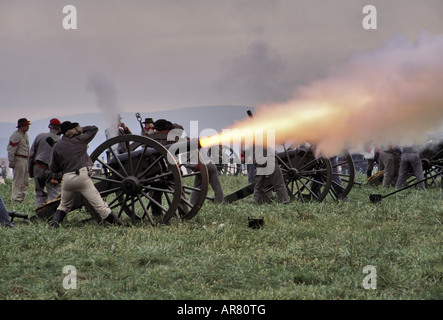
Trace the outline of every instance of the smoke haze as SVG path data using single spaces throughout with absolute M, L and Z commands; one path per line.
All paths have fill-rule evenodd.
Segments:
M 103 118 L 107 128 L 117 128 L 118 122 L 118 118 L 122 110 L 118 103 L 117 92 L 114 83 L 109 80 L 102 74 L 97 73 L 90 75 L 88 80 L 87 89 L 91 91 L 95 94 L 97 106 L 102 114 L 103 114 Z M 109 137 L 118 135 L 117 129 Z
M 443 123 L 443 64 L 441 55 L 443 51 L 443 35 L 431 35 L 423 31 L 414 42 L 400 35 L 392 38 L 380 49 L 355 55 L 346 63 L 333 69 L 327 76 L 306 86 L 297 88 L 293 98 L 283 103 L 272 103 L 259 106 L 253 120 L 247 120 L 236 124 L 235 128 L 250 128 L 275 129 L 277 144 L 288 142 L 301 143 L 308 142 L 317 145 L 320 153 L 332 156 L 344 149 L 362 148 L 365 143 L 372 142 L 378 145 L 389 145 L 424 144 L 430 131 L 438 129 Z

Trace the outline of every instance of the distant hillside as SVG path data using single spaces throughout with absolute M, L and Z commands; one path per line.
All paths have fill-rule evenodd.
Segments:
M 198 133 L 207 128 L 213 129 L 218 132 L 235 124 L 236 122 L 247 118 L 247 110 L 252 110 L 255 108 L 239 106 L 207 106 L 205 107 L 190 107 L 173 110 L 159 111 L 149 113 L 142 110 L 139 111 L 142 118 L 152 117 L 155 120 L 164 118 L 172 122 L 181 124 L 185 129 L 188 136 L 195 137 L 190 130 L 190 121 L 198 121 Z M 106 140 L 105 135 L 106 124 L 103 115 L 98 113 L 89 113 L 87 114 L 81 114 L 60 118 L 62 122 L 68 120 L 72 122 L 78 122 L 82 125 L 95 125 L 99 127 L 99 132 L 95 138 L 90 144 L 90 153 Z M 9 137 L 16 128 L 16 123 L 0 123 L 0 158 L 7 158 L 7 145 L 9 141 Z M 37 134 L 48 131 L 48 125 L 50 118 L 34 121 L 31 119 L 31 126 L 28 133 L 31 145 Z M 122 120 L 131 130 L 135 134 L 140 134 L 141 130 L 140 125 L 135 116 L 135 112 L 125 112 L 121 114 Z

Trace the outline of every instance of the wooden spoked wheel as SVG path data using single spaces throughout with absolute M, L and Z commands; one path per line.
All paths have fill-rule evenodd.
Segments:
M 107 204 L 121 219 L 124 213 L 131 219 L 132 223 L 142 220 L 146 220 L 153 225 L 166 223 L 179 211 L 179 207 L 182 197 L 182 177 L 178 163 L 170 155 L 167 149 L 159 143 L 149 138 L 135 135 L 124 135 L 109 139 L 96 148 L 90 157 L 93 162 L 102 169 L 100 174 L 96 174 L 92 178 L 95 182 L 96 187 Z M 118 145 L 120 150 L 126 150 L 120 153 L 116 152 Z
M 325 199 L 332 185 L 332 170 L 331 161 L 327 158 L 321 156 L 317 157 L 312 146 L 306 147 L 304 146 L 282 152 L 277 155 L 278 163 L 281 169 L 289 195 L 293 199 L 304 202 L 313 200 L 321 202 Z

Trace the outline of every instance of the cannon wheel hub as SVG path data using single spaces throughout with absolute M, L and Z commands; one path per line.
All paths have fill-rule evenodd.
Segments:
M 298 179 L 299 179 L 300 176 L 298 170 L 295 168 L 290 168 L 292 169 L 288 170 L 287 175 L 288 179 L 292 181 L 294 181 Z
M 136 177 L 132 176 L 128 176 L 122 181 L 122 185 L 121 187 L 123 191 L 127 194 L 138 194 L 142 189 L 142 187 L 140 181 Z

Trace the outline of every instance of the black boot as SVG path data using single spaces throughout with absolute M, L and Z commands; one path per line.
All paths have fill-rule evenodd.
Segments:
M 58 228 L 60 223 L 62 222 L 65 217 L 67 213 L 65 211 L 57 210 L 54 215 L 54 216 L 53 220 L 50 226 L 54 228 Z
M 111 211 L 111 212 L 104 220 L 112 224 L 123 225 L 122 221 L 119 218 L 115 213 Z

